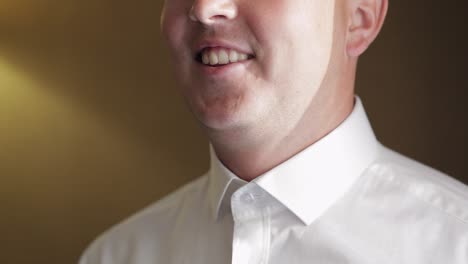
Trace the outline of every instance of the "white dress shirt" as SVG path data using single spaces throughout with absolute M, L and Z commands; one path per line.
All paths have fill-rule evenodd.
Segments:
M 392 151 L 383 146 L 376 140 L 360 100 L 356 97 L 356 103 L 352 113 L 341 125 L 319 141 L 270 171 L 248 183 L 240 179 L 225 167 L 211 149 L 211 167 L 207 174 L 186 185 L 103 234 L 90 245 L 81 258 L 80 264 L 287 264 L 317 263 L 322 264 L 426 264 L 430 263 L 451 264 L 468 264 L 468 188 L 461 183 L 435 170 Z

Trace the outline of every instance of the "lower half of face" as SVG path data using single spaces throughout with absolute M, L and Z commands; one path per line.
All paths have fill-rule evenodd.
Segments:
M 328 70 L 333 38 L 334 5 L 324 1 L 275 0 L 285 3 L 277 7 L 289 6 L 286 13 L 280 10 L 272 10 L 265 13 L 269 16 L 263 16 L 260 12 L 269 6 L 268 1 L 258 1 L 266 3 L 264 8 L 243 13 L 247 26 L 240 28 L 248 36 L 252 36 L 256 39 L 255 58 L 221 67 L 211 67 L 196 62 L 188 56 L 173 51 L 176 76 L 191 110 L 200 122 L 209 129 L 219 130 L 237 128 L 262 127 L 266 129 L 278 126 L 284 129 L 295 126 L 306 112 L 310 103 L 319 89 Z M 290 5 L 288 1 L 304 3 L 298 7 Z M 270 15 L 278 13 L 273 21 Z M 176 48 L 176 40 L 171 45 Z M 303 4 L 309 2 L 315 4 Z
M 329 59 L 326 53 L 315 55 L 312 63 L 304 54 L 292 59 L 290 54 L 278 52 L 275 56 L 269 59 L 254 58 L 245 62 L 219 68 L 199 65 L 191 65 L 184 74 L 177 75 L 180 86 L 191 111 L 203 126 L 212 130 L 245 129 L 261 127 L 268 130 L 279 126 L 283 129 L 292 128 L 306 113 L 308 107 L 321 86 L 323 79 L 327 72 Z
M 254 60 L 249 60 L 242 63 L 237 63 L 221 67 L 212 67 L 194 64 L 189 67 L 184 74 L 179 75 L 178 78 L 184 96 L 191 110 L 197 119 L 206 127 L 210 129 L 219 130 L 237 128 L 248 125 L 262 118 L 261 116 L 267 111 L 269 105 L 274 105 L 277 100 L 269 90 L 267 81 L 266 82 L 256 74 L 260 69 Z

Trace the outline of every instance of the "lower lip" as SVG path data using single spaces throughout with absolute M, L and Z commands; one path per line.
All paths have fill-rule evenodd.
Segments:
M 237 69 L 245 68 L 252 60 L 253 59 L 249 59 L 241 62 L 232 63 L 220 66 L 216 66 L 216 67 L 206 65 L 199 63 L 197 63 L 197 68 L 200 69 L 203 74 L 213 76 L 218 76 L 229 73 Z

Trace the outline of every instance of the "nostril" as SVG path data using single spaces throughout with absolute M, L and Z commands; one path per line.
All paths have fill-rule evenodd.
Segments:
M 212 20 L 224 19 L 228 18 L 224 15 L 215 15 L 209 18 Z

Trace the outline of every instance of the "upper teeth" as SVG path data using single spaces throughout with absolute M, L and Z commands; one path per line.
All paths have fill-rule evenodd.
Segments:
M 206 65 L 223 65 L 225 64 L 238 62 L 247 60 L 248 59 L 248 55 L 243 53 L 238 52 L 234 50 L 226 49 L 221 49 L 206 49 L 202 51 L 202 63 Z

